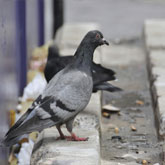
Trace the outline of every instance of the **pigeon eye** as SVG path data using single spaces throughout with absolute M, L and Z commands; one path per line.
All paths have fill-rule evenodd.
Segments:
M 100 37 L 100 35 L 98 34 L 96 34 L 96 39 L 99 39 Z

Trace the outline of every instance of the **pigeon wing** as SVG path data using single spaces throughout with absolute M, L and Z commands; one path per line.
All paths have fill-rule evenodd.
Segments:
M 18 136 L 25 134 L 30 133 L 34 131 L 41 131 L 45 128 L 51 127 L 52 126 L 58 123 L 63 121 L 62 117 L 58 117 L 60 116 L 58 115 L 62 116 L 62 114 L 60 115 L 59 108 L 54 106 L 53 105 L 53 110 L 51 107 L 52 103 L 56 104 L 56 99 L 55 101 L 54 97 L 48 96 L 47 97 L 40 99 L 40 104 L 37 105 L 33 110 L 29 109 L 19 120 L 8 132 L 6 135 L 6 142 Z M 59 112 L 58 113 L 58 114 L 55 113 Z

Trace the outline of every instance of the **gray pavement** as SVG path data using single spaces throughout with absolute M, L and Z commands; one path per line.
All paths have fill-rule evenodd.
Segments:
M 112 105 L 120 108 L 120 113 L 115 113 L 111 112 L 109 119 L 102 117 L 101 130 L 101 145 L 102 161 L 102 165 L 111 164 L 118 164 L 120 163 L 125 165 L 130 164 L 142 164 L 142 161 L 145 160 L 150 164 L 158 163 L 162 164 L 163 157 L 162 156 L 163 150 L 157 134 L 157 130 L 155 126 L 155 114 L 152 107 L 152 102 L 150 93 L 148 75 L 146 67 L 146 56 L 144 51 L 140 45 L 135 44 L 124 44 L 120 45 L 113 45 L 109 47 L 103 49 L 103 59 L 102 63 L 107 67 L 113 68 L 117 73 L 118 82 L 113 83 L 125 90 L 123 92 L 115 93 L 103 92 L 102 98 L 103 104 L 111 103 Z M 136 128 L 136 132 L 131 129 L 132 126 Z M 115 128 L 118 128 L 119 132 L 115 132 Z
M 160 134 L 164 139 L 165 135 L 165 87 L 165 63 L 164 65 L 165 57 L 165 30 L 164 32 L 165 24 L 165 19 L 161 19 L 163 20 L 146 20 L 144 28 L 145 28 L 144 32 L 145 42 L 145 47 L 147 52 L 148 58 L 148 69 L 150 74 L 149 75 L 150 80 L 151 92 L 153 99 L 153 105 L 155 109 L 157 118 L 158 119 L 159 131 Z
M 75 22 L 95 22 L 101 25 L 101 28 L 105 35 L 105 36 L 110 38 L 111 39 L 117 39 L 124 38 L 129 39 L 133 37 L 137 37 L 141 36 L 142 33 L 141 33 L 145 19 L 154 18 L 164 18 L 165 16 L 165 1 L 163 0 L 66 0 L 64 1 L 65 9 L 65 15 L 64 19 L 66 23 Z

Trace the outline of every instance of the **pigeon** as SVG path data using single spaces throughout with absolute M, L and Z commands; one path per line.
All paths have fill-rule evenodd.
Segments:
M 106 82 L 107 81 L 117 80 L 116 79 L 115 74 L 116 74 L 113 70 L 105 68 L 99 64 L 92 62 L 92 69 L 93 87 L 93 92 L 97 92 L 99 90 L 105 90 L 111 92 L 122 91 L 122 89 L 115 86 Z M 50 45 L 48 51 L 48 56 L 47 61 L 44 72 L 45 77 L 47 82 L 49 82 L 55 74 L 59 72 L 61 70 L 68 64 L 72 62 L 73 62 L 74 56 L 60 56 L 57 46 L 53 45 Z
M 78 137 L 72 130 L 72 126 L 74 119 L 78 113 L 82 111 L 87 105 L 90 99 L 92 92 L 93 86 L 92 71 L 91 69 L 93 57 L 94 52 L 97 47 L 105 44 L 108 45 L 110 44 L 103 38 L 103 34 L 98 30 L 94 30 L 88 32 L 83 39 L 77 49 L 74 56 L 73 62 L 69 64 L 63 69 L 54 76 L 49 82 L 41 95 L 33 102 L 31 106 L 26 112 L 9 130 L 6 134 L 2 143 L 6 146 L 11 146 L 18 142 L 21 136 L 28 134 L 34 131 L 40 132 L 44 129 L 49 127 L 56 126 L 60 136 L 59 139 L 65 139 L 75 141 L 85 141 L 89 138 Z M 61 129 L 61 125 L 65 124 L 70 136 L 65 136 Z

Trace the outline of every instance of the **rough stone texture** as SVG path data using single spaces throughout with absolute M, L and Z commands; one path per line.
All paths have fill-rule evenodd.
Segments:
M 157 92 L 157 96 L 160 97 L 164 97 L 165 95 L 165 81 L 163 86 L 157 85 L 157 80 L 154 84 L 156 88 Z M 165 79 L 164 78 L 164 80 L 165 80 Z
M 165 135 L 165 100 L 165 63 L 164 65 L 165 57 L 165 50 L 151 50 L 149 54 L 150 62 L 152 67 L 151 72 L 153 78 L 154 76 L 154 83 L 152 85 L 153 93 L 154 97 L 154 101 L 156 105 L 157 112 L 156 112 L 158 117 L 159 123 L 159 131 L 160 135 Z
M 165 19 L 154 19 L 152 20 L 147 20 L 145 23 L 144 31 L 145 35 L 146 44 L 147 50 L 154 49 L 158 49 L 162 48 L 165 49 L 165 29 L 164 31 L 165 27 Z
M 156 96 L 155 97 L 156 101 L 155 99 L 155 103 L 157 104 L 157 114 L 160 125 L 159 123 L 159 131 L 160 135 L 165 135 L 165 78 L 164 74 L 165 76 L 165 71 L 163 72 L 159 72 L 157 69 L 157 73 L 155 70 L 155 74 L 158 76 L 153 85 L 155 89 L 155 91 L 154 91 Z
M 154 76 L 159 77 L 161 74 L 161 77 L 164 77 L 165 75 L 164 76 L 165 68 L 158 65 L 159 66 L 156 66 L 152 67 L 152 72 Z
M 34 147 L 33 152 L 33 154 L 31 160 L 31 165 L 60 165 L 96 165 L 100 164 L 100 151 L 99 138 L 98 131 L 94 129 L 75 129 L 74 131 L 81 137 L 89 137 L 88 141 L 82 142 L 78 142 L 62 140 L 57 140 L 55 139 L 59 136 L 57 131 L 53 128 L 51 128 L 43 131 L 40 135 L 37 142 Z M 63 132 L 67 134 L 65 130 L 63 128 Z
M 154 104 L 159 123 L 159 131 L 160 135 L 165 135 L 165 88 L 165 29 L 165 20 L 163 19 L 161 20 L 147 20 L 145 23 L 144 32 L 145 32 L 144 36 L 145 36 L 146 45 L 145 45 L 148 52 L 148 54 L 150 62 L 149 67 L 150 65 L 151 81 L 151 86 Z
M 85 110 L 80 113 L 80 114 L 76 116 L 76 118 L 74 122 L 74 126 L 80 128 L 88 128 L 95 129 L 93 128 L 99 129 L 100 127 L 101 110 L 101 102 L 100 98 L 101 96 L 100 92 L 96 92 L 98 93 L 93 93 L 89 103 L 85 109 Z
M 152 65 L 153 63 L 154 67 L 159 67 L 163 68 L 164 67 L 165 69 L 165 50 L 153 50 L 151 51 L 150 52 L 150 56 L 149 54 L 150 57 L 151 63 Z
M 159 131 L 160 135 L 165 135 L 165 96 L 160 97 L 158 99 L 158 103 L 159 117 L 160 126 Z
M 165 87 L 165 76 L 163 74 L 162 76 L 157 73 L 157 77 L 154 84 L 155 84 L 156 88 L 163 87 Z M 165 72 L 164 73 L 165 75 Z M 159 95 L 159 94 L 158 93 L 158 95 Z M 164 95 L 165 97 L 165 94 Z
M 112 161 L 101 160 L 101 164 L 104 165 L 139 165 L 139 163 L 133 162 L 128 162 L 120 163 Z

